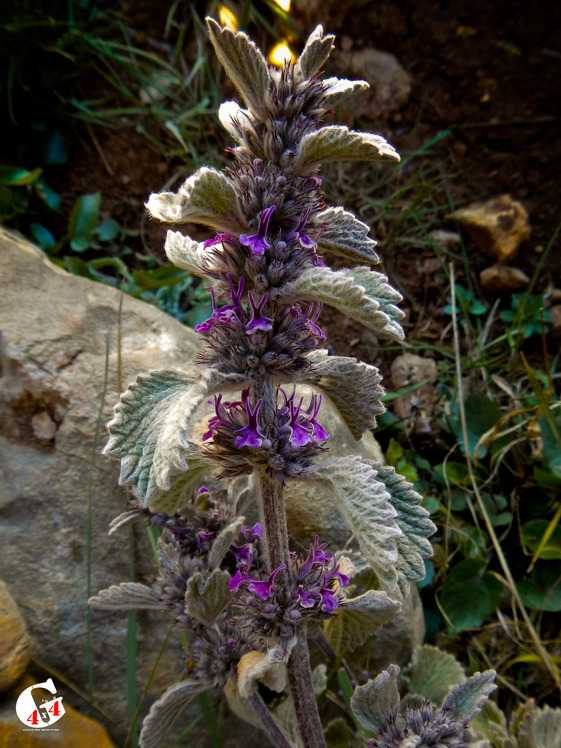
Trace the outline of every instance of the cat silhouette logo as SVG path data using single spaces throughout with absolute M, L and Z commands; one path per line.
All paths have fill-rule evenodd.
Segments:
M 30 686 L 21 693 L 16 703 L 16 713 L 20 721 L 25 725 L 34 728 L 40 728 L 49 727 L 59 720 L 65 713 L 61 696 L 56 696 L 57 690 L 51 677 L 47 681 Z

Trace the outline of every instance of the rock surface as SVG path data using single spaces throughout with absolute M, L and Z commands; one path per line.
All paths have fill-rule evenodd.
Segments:
M 428 434 L 433 430 L 432 415 L 435 405 L 438 400 L 438 393 L 434 384 L 437 374 L 437 367 L 435 361 L 429 358 L 424 358 L 412 353 L 404 353 L 396 358 L 392 363 L 391 368 L 392 384 L 395 391 L 415 387 L 412 391 L 400 395 L 394 400 L 393 409 L 394 415 L 399 419 L 405 421 L 408 428 L 419 434 Z
M 351 103 L 353 108 L 358 114 L 365 115 L 375 120 L 393 113 L 406 104 L 409 99 L 411 91 L 411 77 L 393 54 L 372 48 L 368 48 L 357 51 L 335 53 L 335 57 L 338 66 L 347 78 L 366 80 L 370 85 L 370 89 L 361 97 L 355 97 Z
M 484 253 L 496 258 L 499 263 L 507 263 L 517 255 L 521 244 L 530 238 L 531 230 L 527 211 L 521 203 L 514 200 L 509 195 L 505 194 L 484 202 L 477 202 L 455 212 L 454 217 L 462 225 L 473 240 Z
M 107 536 L 108 523 L 126 508 L 126 493 L 118 485 L 118 462 L 99 454 L 107 438 L 102 424 L 109 419 L 120 390 L 119 363 L 124 387 L 138 375 L 151 369 L 174 368 L 193 369 L 199 336 L 153 307 L 125 295 L 119 324 L 119 293 L 111 288 L 68 274 L 52 265 L 36 247 L 0 228 L 0 272 L 4 282 L 0 303 L 0 508 L 4 517 L 0 529 L 0 565 L 3 575 L 23 613 L 42 662 L 86 691 L 88 682 L 87 597 L 110 585 L 129 580 L 129 538 L 126 530 Z M 123 743 L 128 723 L 126 672 L 126 613 L 93 610 L 91 634 L 94 698 L 118 727 L 108 728 L 118 744 Z M 321 487 L 306 485 L 287 495 L 292 536 L 302 544 L 310 542 L 317 531 L 327 540 L 345 542 L 350 536 Z M 142 693 L 167 631 L 168 621 L 156 615 L 141 614 L 137 623 L 137 692 Z M 322 422 L 332 433 L 330 449 L 339 455 L 359 452 L 379 460 L 381 456 L 372 437 L 357 445 L 327 403 L 322 408 Z M 149 691 L 152 699 L 180 678 L 183 667 L 178 637 L 165 651 Z M 142 526 L 133 527 L 137 579 L 143 580 L 153 575 L 153 554 Z M 243 729 L 246 748 L 263 743 L 259 732 Z M 88 501 L 91 505 L 91 577 L 88 581 Z M 209 745 L 203 728 L 192 733 L 192 747 Z M 239 746 L 235 731 L 228 730 L 223 746 Z M 121 355 L 117 351 L 119 326 Z
M 530 278 L 521 269 L 506 265 L 496 264 L 481 271 L 480 278 L 482 288 L 485 292 L 494 293 L 512 292 L 522 290 L 528 287 L 530 283 Z
M 10 689 L 21 676 L 25 670 L 31 657 L 31 644 L 26 625 L 16 603 L 4 582 L 0 578 L 0 630 L 1 634 L 0 643 L 0 692 Z

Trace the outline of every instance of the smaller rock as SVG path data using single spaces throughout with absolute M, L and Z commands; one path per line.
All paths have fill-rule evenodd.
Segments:
M 512 292 L 522 290 L 528 287 L 530 283 L 530 279 L 521 269 L 500 264 L 496 264 L 481 271 L 480 276 L 481 285 L 483 290 L 488 293 L 493 293 Z
M 406 104 L 409 99 L 411 91 L 411 77 L 405 70 L 395 56 L 389 53 L 372 48 L 368 48 L 353 52 L 341 52 L 335 56 L 337 62 L 346 75 L 353 79 L 364 79 L 370 84 L 371 88 L 364 100 L 364 104 L 360 106 L 360 113 L 374 119 L 391 114 Z
M 468 234 L 484 253 L 494 257 L 501 263 L 507 263 L 517 255 L 520 245 L 529 239 L 531 232 L 528 214 L 521 203 L 513 200 L 509 195 L 505 194 L 484 202 L 477 202 L 457 211 L 454 216 L 465 229 Z
M 442 230 L 435 230 L 429 233 L 428 238 L 432 240 L 436 244 L 445 249 L 453 249 L 458 248 L 461 244 L 461 237 L 457 232 Z
M 57 426 L 50 416 L 45 410 L 36 414 L 31 419 L 31 423 L 33 432 L 37 439 L 44 440 L 52 440 L 56 434 Z
M 432 414 L 438 399 L 438 393 L 432 380 L 437 378 L 437 366 L 433 359 L 421 357 L 411 353 L 404 353 L 396 358 L 391 365 L 391 377 L 394 390 L 398 391 L 425 382 L 420 386 L 407 394 L 400 395 L 394 400 L 393 407 L 394 415 L 399 419 L 405 421 L 409 428 L 419 434 L 427 434 L 433 432 Z
M 0 692 L 8 690 L 21 676 L 25 670 L 31 657 L 31 644 L 26 625 L 16 603 L 4 582 L 0 578 Z

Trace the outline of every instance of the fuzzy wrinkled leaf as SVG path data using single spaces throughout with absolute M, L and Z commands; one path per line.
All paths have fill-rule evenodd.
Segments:
M 306 371 L 303 380 L 320 388 L 336 406 L 342 418 L 356 440 L 360 439 L 365 431 L 376 426 L 376 417 L 386 411 L 381 399 L 385 393 L 380 384 L 382 378 L 377 368 L 350 357 L 322 356 L 309 356 L 314 368 Z
M 388 670 L 382 671 L 374 680 L 370 680 L 364 685 L 356 688 L 351 699 L 351 708 L 356 717 L 368 730 L 375 731 L 382 723 L 384 719 L 397 712 L 400 703 L 400 699 L 397 684 L 399 669 L 396 665 L 390 665 Z
M 518 743 L 513 736 L 509 734 L 506 718 L 501 709 L 493 702 L 489 700 L 484 703 L 480 712 L 474 719 L 470 721 L 470 729 L 477 738 L 482 738 L 488 741 L 497 748 L 519 748 Z
M 323 79 L 324 91 L 323 103 L 331 109 L 354 95 L 364 92 L 370 87 L 367 81 L 361 80 L 353 80 L 341 79 L 334 77 Z
M 223 67 L 251 111 L 263 117 L 265 112 L 265 106 L 269 96 L 270 77 L 267 63 L 263 55 L 253 41 L 243 32 L 234 32 L 226 26 L 222 27 L 210 17 L 206 21 L 210 38 L 218 58 Z
M 166 254 L 171 263 L 176 266 L 187 270 L 195 274 L 200 275 L 204 274 L 205 262 L 205 252 L 204 245 L 195 241 L 188 236 L 183 235 L 180 232 L 168 231 L 166 237 L 165 248 Z
M 213 541 L 208 561 L 211 569 L 217 569 L 220 565 L 234 540 L 240 531 L 244 523 L 244 516 L 239 516 L 231 523 L 224 528 Z
M 170 687 L 152 706 L 143 723 L 139 741 L 140 748 L 162 748 L 166 736 L 170 728 L 191 700 L 205 689 L 204 685 L 192 678 Z
M 495 670 L 488 670 L 482 673 L 477 673 L 451 689 L 443 703 L 442 708 L 447 711 L 454 720 L 460 722 L 469 721 L 477 714 L 492 692 L 497 688 L 494 682 L 496 677 Z
M 284 286 L 281 293 L 282 299 L 289 303 L 314 300 L 332 306 L 351 318 L 356 320 L 378 334 L 400 340 L 404 339 L 404 333 L 399 322 L 405 315 L 394 303 L 401 299 L 401 295 L 388 284 L 386 276 L 364 267 L 334 271 L 327 267 L 317 267 L 302 272 L 296 280 Z
M 324 31 L 322 26 L 318 25 L 308 38 L 304 48 L 295 66 L 295 74 L 303 80 L 307 80 L 319 72 L 334 48 L 334 35 L 324 35 Z
M 401 609 L 401 604 L 391 598 L 383 591 L 369 590 L 364 594 L 346 601 L 339 606 L 334 617 L 325 622 L 324 627 L 325 633 L 330 644 L 338 655 L 345 651 L 351 651 L 364 644 L 373 633 L 399 613 Z
M 204 166 L 200 168 L 182 184 L 177 193 L 167 192 L 153 193 L 145 205 L 152 216 L 162 221 L 172 223 L 200 223 L 220 231 L 242 232 L 247 228 L 243 219 L 235 189 L 229 178 L 223 173 L 213 168 Z
M 354 534 L 366 559 L 378 576 L 382 585 L 392 593 L 398 594 L 398 579 L 397 564 L 398 560 L 397 539 L 402 533 L 396 521 L 396 512 L 391 502 L 391 498 L 384 485 L 377 478 L 377 470 L 357 455 L 344 458 L 334 458 L 316 465 L 316 477 L 327 483 L 332 490 L 336 505 L 348 526 Z
M 520 748 L 561 748 L 561 709 L 551 707 L 547 705 L 542 708 L 535 708 L 531 710 L 521 724 L 519 735 Z
M 244 142 L 243 132 L 248 129 L 253 130 L 251 115 L 250 111 L 240 107 L 238 103 L 234 101 L 228 101 L 221 104 L 218 111 L 218 116 L 222 125 L 233 138 L 239 142 Z
M 194 460 L 199 467 L 201 462 L 200 449 L 187 441 L 186 431 L 193 414 L 209 393 L 212 374 L 195 379 L 179 371 L 156 371 L 146 375 L 140 375 L 122 396 L 115 409 L 115 415 L 108 425 L 110 438 L 103 452 L 121 459 L 120 484 L 133 484 L 136 495 L 144 505 L 158 490 L 169 491 L 171 477 L 189 470 L 189 460 Z
M 241 695 L 247 699 L 251 696 L 257 685 L 257 681 L 262 681 L 271 691 L 282 692 L 286 686 L 286 661 L 289 657 L 283 653 L 281 647 L 278 645 L 265 653 L 256 651 L 251 651 L 242 656 L 238 664 L 238 688 Z
M 161 609 L 161 604 L 159 600 L 157 592 L 149 586 L 138 583 L 131 582 L 127 582 L 117 585 L 113 585 L 106 589 L 100 591 L 97 595 L 90 598 L 88 602 L 93 607 L 114 610 L 155 609 Z
M 437 528 L 431 520 L 429 513 L 422 505 L 422 497 L 404 477 L 395 471 L 393 467 L 373 463 L 377 470 L 377 479 L 384 484 L 391 497 L 391 502 L 397 512 L 396 521 L 403 533 L 397 541 L 399 555 L 397 566 L 402 594 L 406 595 L 409 588 L 409 582 L 422 580 L 426 573 L 424 559 L 431 558 L 433 551 L 432 546 L 428 538 L 435 533 Z
M 194 490 L 200 487 L 207 475 L 215 466 L 209 458 L 203 455 L 198 446 L 189 444 L 189 450 L 184 454 L 189 469 L 176 475 L 171 476 L 169 488 L 162 490 L 158 490 L 148 499 L 148 509 L 154 513 L 163 512 L 172 515 L 186 504 Z
M 188 614 L 200 623 L 212 627 L 220 614 L 232 600 L 232 594 L 229 589 L 230 575 L 226 570 L 215 569 L 206 579 L 200 572 L 195 573 L 188 581 L 185 596 L 185 609 Z
M 386 161 L 399 162 L 400 158 L 394 148 L 381 136 L 370 133 L 349 130 L 346 126 L 332 125 L 322 127 L 305 135 L 300 142 L 289 170 L 300 176 L 305 176 L 320 168 L 322 164 L 339 161 Z
M 318 240 L 318 251 L 328 251 L 333 254 L 355 262 L 367 262 L 371 264 L 377 264 L 380 260 L 374 249 L 376 242 L 368 236 L 370 230 L 369 226 L 341 207 L 331 207 L 317 214 L 317 220 L 326 226 Z
M 460 663 L 450 654 L 433 646 L 423 645 L 415 650 L 409 664 L 403 672 L 402 677 L 407 684 L 411 694 L 430 700 L 435 707 L 440 705 L 452 687 L 462 682 L 465 677 L 464 671 Z

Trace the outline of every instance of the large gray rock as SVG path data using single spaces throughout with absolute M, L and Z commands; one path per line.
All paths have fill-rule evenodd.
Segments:
M 106 440 L 104 426 L 121 391 L 139 373 L 162 368 L 194 369 L 198 336 L 147 303 L 124 296 L 119 314 L 120 294 L 114 289 L 68 274 L 51 264 L 38 248 L 0 228 L 0 365 L 0 505 L 3 520 L 0 526 L 0 571 L 22 611 L 34 642 L 37 659 L 85 692 L 88 686 L 88 596 L 109 585 L 130 579 L 129 535 L 126 530 L 108 537 L 108 522 L 126 508 L 127 494 L 118 485 L 118 462 L 99 454 Z M 111 720 L 110 730 L 119 745 L 128 726 L 126 671 L 126 614 L 94 610 L 91 615 L 91 643 L 94 698 Z M 350 535 L 318 487 L 306 484 L 287 496 L 292 536 L 308 543 L 316 532 L 328 540 L 344 542 Z M 169 623 L 156 614 L 141 614 L 138 620 L 137 692 L 142 693 L 165 636 Z M 370 435 L 358 446 L 327 403 L 322 408 L 322 422 L 332 434 L 330 449 L 337 454 L 359 452 L 379 460 L 379 449 Z M 180 645 L 177 641 L 167 647 L 149 692 L 156 696 L 180 677 L 183 667 Z M 132 530 L 138 580 L 152 576 L 155 561 L 142 525 Z M 243 730 L 247 748 L 263 741 L 256 730 Z M 239 732 L 229 729 L 223 745 L 239 746 Z M 210 745 L 203 733 L 197 737 L 190 733 L 191 745 Z M 87 538 L 91 505 L 91 543 Z M 92 571 L 88 580 L 89 555 Z

